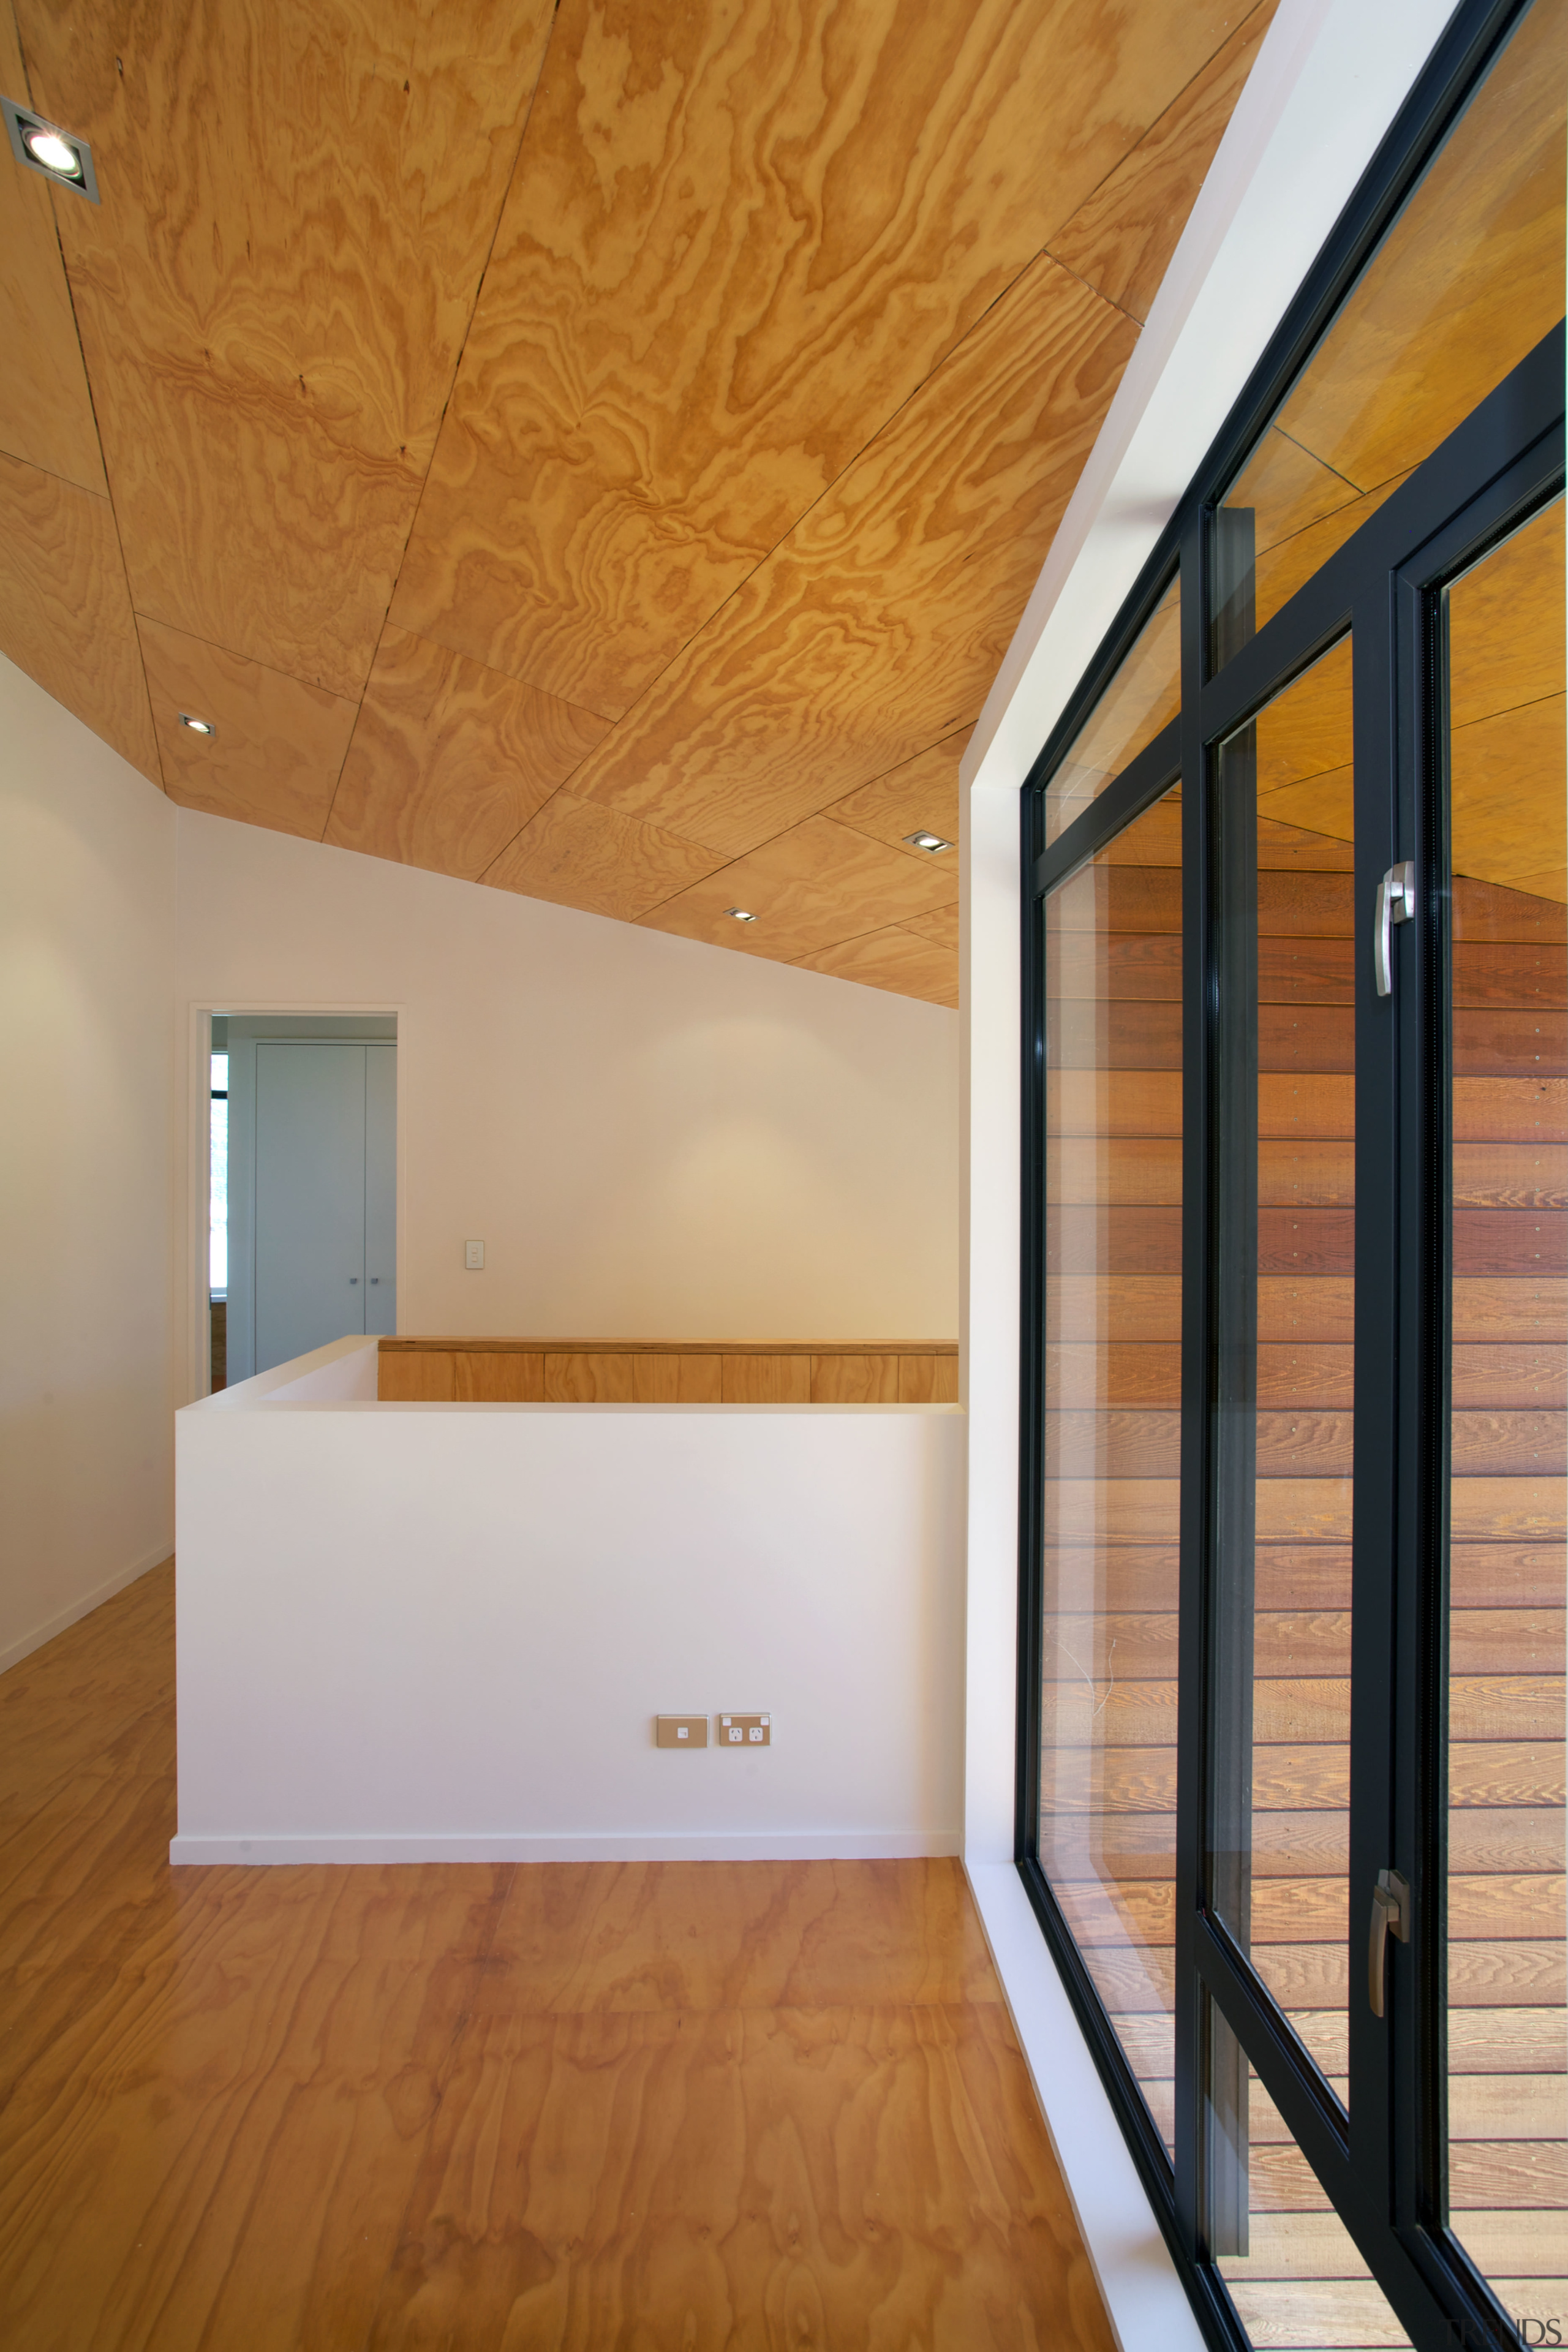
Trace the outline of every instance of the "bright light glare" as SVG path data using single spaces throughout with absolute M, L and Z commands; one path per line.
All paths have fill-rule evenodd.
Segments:
M 55 132 L 32 129 L 26 133 L 26 142 L 33 157 L 49 171 L 73 177 L 80 177 L 80 163 L 77 151 Z
M 216 728 L 212 722 L 181 712 L 179 716 L 181 724 L 187 729 L 202 736 L 210 736 L 216 733 Z
M 753 923 L 757 919 L 754 913 L 739 908 L 732 908 L 726 910 L 727 915 L 732 919 L 743 923 Z

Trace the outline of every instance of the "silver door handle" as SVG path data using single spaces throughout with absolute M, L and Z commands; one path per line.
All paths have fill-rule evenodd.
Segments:
M 1373 955 L 1376 992 L 1381 998 L 1391 994 L 1393 978 L 1391 926 L 1409 920 L 1415 914 L 1415 862 L 1404 861 L 1390 867 L 1377 887 L 1374 917 Z
M 1403 1875 L 1394 1870 L 1380 1870 L 1373 1895 L 1369 1952 L 1369 2001 L 1373 2014 L 1381 2019 L 1385 2014 L 1386 1964 L 1387 1944 L 1390 1932 L 1403 1942 L 1409 1942 L 1409 1885 Z

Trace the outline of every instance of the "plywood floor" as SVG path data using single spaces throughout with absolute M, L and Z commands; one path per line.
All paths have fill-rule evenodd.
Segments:
M 173 1572 L 162 1569 L 0 1679 L 0 2340 L 10 2352 L 390 2352 L 390 2347 L 510 2352 L 718 2352 L 718 2348 L 1109 2352 L 1112 2340 L 958 1866 L 951 1863 L 170 1870 L 165 1853 L 174 1818 Z

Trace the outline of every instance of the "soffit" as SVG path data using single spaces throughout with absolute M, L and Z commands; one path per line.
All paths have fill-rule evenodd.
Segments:
M 919 827 L 957 839 L 956 764 L 1273 8 L 1273 5 L 862 0 L 679 5 L 673 0 L 17 0 L 23 58 L 0 52 L 5 89 L 93 141 L 101 207 L 6 165 L 0 320 L 30 365 L 0 396 L 0 646 L 184 803 L 936 1000 L 955 1001 L 957 869 L 903 843 Z M 208 743 L 178 724 L 191 708 L 218 722 Z M 34 593 L 50 561 L 68 593 Z

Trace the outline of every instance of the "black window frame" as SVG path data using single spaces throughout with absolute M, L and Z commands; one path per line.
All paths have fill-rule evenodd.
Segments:
M 1207 1586 L 1212 1473 L 1207 1402 L 1213 1359 L 1214 1047 L 1209 1013 L 1215 919 L 1209 860 L 1217 744 L 1356 624 L 1357 939 L 1372 921 L 1363 868 L 1411 856 L 1434 873 L 1442 748 L 1423 737 L 1420 717 L 1439 651 L 1432 622 L 1443 583 L 1563 482 L 1563 334 L 1555 329 L 1334 555 L 1216 671 L 1208 626 L 1215 512 L 1249 453 L 1530 0 L 1467 0 L 1453 18 L 1031 770 L 1021 794 L 1023 1062 L 1016 1863 L 1205 2336 L 1210 2345 L 1245 2352 L 1248 2342 L 1204 2242 L 1199 2063 L 1208 2000 L 1237 2024 L 1299 2146 L 1325 2179 L 1413 2341 L 1422 2347 L 1518 2345 L 1512 2324 L 1433 2210 L 1445 2157 L 1423 2089 L 1442 2055 L 1432 2041 L 1436 1993 L 1393 2011 L 1390 2111 L 1348 2122 L 1241 1953 L 1205 1907 L 1200 1809 L 1212 1747 L 1205 1688 L 1213 1652 Z M 1183 787 L 1184 1318 L 1176 1908 L 1176 2164 L 1171 2165 L 1139 2085 L 1037 1856 L 1042 1675 L 1043 1334 L 1046 1272 L 1044 898 L 1179 780 Z M 1431 1440 L 1446 1315 L 1447 1183 L 1431 1104 L 1438 1098 L 1447 968 L 1442 909 L 1429 892 L 1412 933 L 1391 1018 L 1356 1016 L 1358 1123 L 1380 1087 L 1422 1147 L 1389 1160 L 1389 1181 L 1358 1211 L 1357 1318 L 1384 1318 L 1390 1343 L 1424 1371 L 1384 1400 L 1389 1425 L 1382 1457 L 1364 1447 L 1358 1409 L 1356 1558 L 1369 1558 L 1375 1527 L 1400 1531 L 1390 1588 L 1354 1612 L 1354 1706 L 1378 1689 L 1422 1737 L 1385 1764 L 1391 1818 L 1376 1854 L 1352 1848 L 1352 1888 L 1399 1851 L 1420 1855 L 1413 1878 L 1426 1969 L 1441 1952 L 1443 1855 L 1432 1848 L 1446 1652 L 1431 1565 L 1446 1526 L 1446 1457 Z M 1108 789 L 1047 843 L 1046 786 L 1177 574 L 1181 579 L 1182 710 Z M 1390 1632 L 1395 1603 L 1421 1634 L 1394 1653 Z M 1380 1745 L 1357 1716 L 1351 1746 L 1365 1761 Z M 1394 1244 L 1420 1258 L 1420 1279 L 1402 1281 Z M 1352 2039 L 1374 2026 L 1352 2000 Z M 1392 2180 L 1393 2211 L 1376 2210 Z

